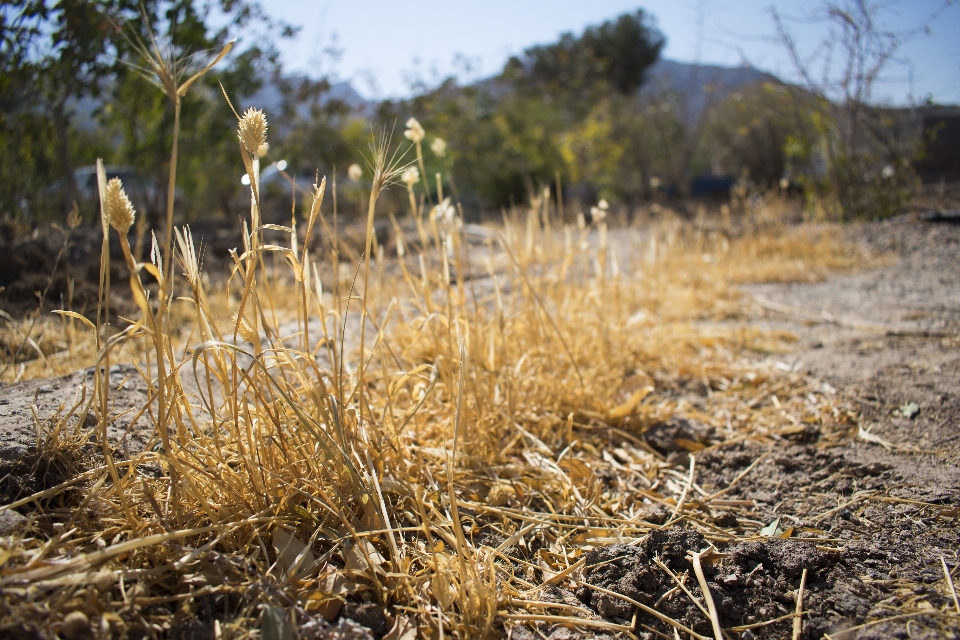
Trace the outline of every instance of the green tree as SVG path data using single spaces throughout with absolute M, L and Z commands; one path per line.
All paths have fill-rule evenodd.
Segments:
M 578 37 L 570 33 L 563 34 L 557 43 L 529 48 L 519 57 L 510 58 L 503 75 L 516 81 L 518 87 L 559 98 L 574 98 L 580 107 L 612 90 L 622 95 L 632 95 L 643 84 L 647 69 L 658 59 L 665 40 L 661 33 L 653 26 L 642 9 L 589 28 Z
M 404 121 L 409 114 L 419 118 L 430 134 L 437 134 L 449 142 L 453 181 L 462 197 L 481 209 L 494 209 L 512 202 L 521 202 L 543 185 L 553 185 L 558 172 L 574 182 L 574 191 L 625 192 L 613 184 L 633 169 L 623 170 L 619 162 L 637 155 L 624 139 L 625 130 L 631 142 L 637 139 L 630 128 L 641 99 L 637 92 L 664 45 L 664 39 L 641 10 L 584 30 L 581 35 L 564 34 L 557 43 L 529 48 L 520 56 L 511 58 L 497 77 L 464 88 L 450 80 L 408 102 L 382 105 L 380 115 L 386 121 Z M 632 181 L 638 190 L 639 178 Z
M 99 94 L 105 78 L 113 72 L 115 61 L 111 59 L 124 15 L 137 10 L 134 0 L 13 0 L 0 8 L 0 71 L 5 91 L 5 138 L 22 123 L 30 123 L 31 135 L 22 137 L 14 134 L 11 141 L 22 147 L 50 138 L 41 132 L 45 123 L 51 127 L 56 139 L 56 160 L 64 185 L 65 204 L 69 206 L 77 196 L 71 141 L 71 121 L 70 102 Z M 45 155 L 40 149 L 22 150 L 19 155 L 36 157 Z
M 180 159 L 186 170 L 180 172 L 182 190 L 191 215 L 229 206 L 229 194 L 237 191 L 236 170 L 226 170 L 227 158 L 236 159 L 236 142 L 230 124 L 232 116 L 219 90 L 219 81 L 234 95 L 252 95 L 263 76 L 257 69 L 277 67 L 272 39 L 293 34 L 289 26 L 268 20 L 257 2 L 250 0 L 142 0 L 13 0 L 0 7 L 0 78 L 3 112 L 0 116 L 0 145 L 14 157 L 20 157 L 32 172 L 6 166 L 0 169 L 5 180 L 0 181 L 0 207 L 13 212 L 21 201 L 32 197 L 35 205 L 42 205 L 42 187 L 57 179 L 63 186 L 59 205 L 71 206 L 78 194 L 73 171 L 77 163 L 90 164 L 97 155 L 110 163 L 130 165 L 159 185 L 165 184 L 170 154 L 173 106 L 163 93 L 146 85 L 139 42 L 152 48 L 155 41 L 161 53 L 176 64 L 176 72 L 184 74 L 209 58 L 209 50 L 220 50 L 234 32 L 244 31 L 253 44 L 235 49 L 226 64 L 207 75 L 181 102 L 186 127 Z M 95 132 L 78 131 L 74 121 L 78 104 L 88 108 L 95 104 Z M 150 191 L 155 196 L 146 211 L 154 225 L 165 204 L 165 190 L 159 187 Z M 217 11 L 220 27 L 210 27 L 212 12 Z
M 714 173 L 736 176 L 744 175 L 761 188 L 775 188 L 782 178 L 800 181 L 815 173 L 813 165 L 820 134 L 809 114 L 821 108 L 818 97 L 796 91 L 782 84 L 764 83 L 736 92 L 712 108 L 707 115 L 698 153 L 701 163 L 710 167 Z

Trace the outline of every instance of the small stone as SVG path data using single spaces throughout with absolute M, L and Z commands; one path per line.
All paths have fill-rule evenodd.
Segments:
M 12 531 L 21 524 L 27 520 L 21 513 L 8 509 L 7 510 L 0 512 L 0 535 L 4 535 Z
M 64 619 L 62 627 L 62 636 L 68 640 L 79 640 L 86 637 L 90 634 L 90 621 L 86 614 L 80 611 L 74 611 L 66 615 Z

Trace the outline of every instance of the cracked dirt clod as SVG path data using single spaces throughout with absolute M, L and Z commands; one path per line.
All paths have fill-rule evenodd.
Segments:
M 57 378 L 34 380 L 0 386 L 0 503 L 5 504 L 64 482 L 101 456 L 99 445 L 92 436 L 92 429 L 97 425 L 96 408 L 90 405 L 93 394 L 93 369 L 88 369 Z M 111 368 L 110 422 L 106 431 L 115 456 L 121 459 L 144 450 L 154 435 L 148 417 L 134 418 L 147 401 L 146 386 L 134 366 L 116 365 Z M 70 446 L 56 447 L 49 453 L 45 444 L 61 419 L 67 419 L 58 437 L 72 442 Z M 38 424 L 31 406 L 35 407 Z

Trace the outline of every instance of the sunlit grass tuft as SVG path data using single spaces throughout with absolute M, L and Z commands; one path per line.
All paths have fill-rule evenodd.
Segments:
M 480 232 L 468 228 L 438 182 L 436 203 L 386 135 L 374 144 L 362 256 L 348 262 L 334 233 L 319 247 L 313 230 L 334 228 L 324 211 L 325 179 L 313 186 L 302 221 L 286 226 L 263 224 L 259 210 L 259 147 L 267 140 L 265 115 L 251 109 L 238 122 L 241 158 L 250 180 L 251 208 L 225 284 L 209 291 L 190 229 L 173 232 L 183 285 L 168 277 L 156 241 L 151 263 L 136 263 L 125 239 L 134 215 L 124 207 L 120 184 L 104 184 L 105 220 L 115 223 L 129 272 L 129 289 L 141 313 L 110 333 L 73 328 L 70 315 L 60 321 L 87 367 L 136 358 L 150 399 L 142 414 L 156 433 L 152 446 L 126 460 L 114 460 L 102 418 L 97 433 L 106 466 L 89 469 L 76 485 L 85 513 L 69 519 L 72 533 L 49 538 L 44 523 L 62 522 L 64 514 L 44 514 L 31 536 L 6 540 L 7 565 L 0 579 L 6 610 L 40 628 L 57 628 L 68 611 L 81 611 L 105 632 L 168 629 L 197 613 L 199 598 L 218 593 L 235 605 L 216 627 L 221 637 L 247 637 L 258 624 L 303 627 L 336 617 L 347 599 L 378 604 L 388 612 L 398 639 L 407 628 L 429 638 L 502 636 L 511 626 L 559 617 L 537 613 L 542 586 L 581 578 L 583 552 L 605 542 L 638 540 L 655 526 L 645 516 L 657 504 L 721 541 L 749 532 L 707 525 L 710 501 L 686 501 L 670 477 L 672 464 L 641 440 L 645 429 L 678 415 L 710 426 L 714 436 L 689 445 L 692 454 L 737 438 L 769 442 L 795 436 L 798 426 L 782 416 L 788 410 L 834 434 L 848 430 L 847 414 L 826 394 L 811 406 L 809 380 L 764 364 L 759 351 L 781 348 L 783 335 L 764 340 L 733 325 L 698 327 L 698 321 L 735 318 L 743 305 L 733 282 L 801 278 L 867 262 L 826 231 L 777 227 L 712 231 L 669 224 L 615 230 L 597 213 L 590 224 L 565 225 L 544 191 L 523 214 Z M 395 220 L 397 257 L 388 259 L 373 233 L 379 195 L 400 178 L 408 188 L 412 222 Z M 756 407 L 742 418 L 744 394 L 776 382 L 778 407 Z M 710 394 L 694 406 L 677 393 L 681 380 L 697 380 Z M 99 376 L 96 390 L 103 416 L 109 416 L 107 376 Z M 423 129 L 407 123 L 421 169 Z M 148 294 L 139 276 L 146 270 L 159 282 L 159 292 Z M 623 625 L 586 618 L 584 624 L 619 630 Z M 523 551 L 534 538 L 544 553 Z

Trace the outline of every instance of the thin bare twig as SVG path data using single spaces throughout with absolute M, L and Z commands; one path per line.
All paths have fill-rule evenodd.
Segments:
M 714 633 L 715 640 L 724 640 L 717 610 L 704 575 L 701 563 L 701 558 L 702 552 L 694 552 L 691 554 L 695 573 L 701 588 L 704 600 L 707 606 Z
M 948 568 L 943 555 L 941 553 L 940 557 L 943 570 L 946 579 L 951 592 L 951 593 L 957 612 L 960 613 L 960 600 L 958 600 L 958 595 L 950 572 Z
M 795 614 L 793 625 L 792 640 L 798 640 L 802 631 L 802 611 L 804 590 L 808 572 L 808 568 L 804 568 L 802 572 L 801 581 L 797 594 L 797 598 Z

